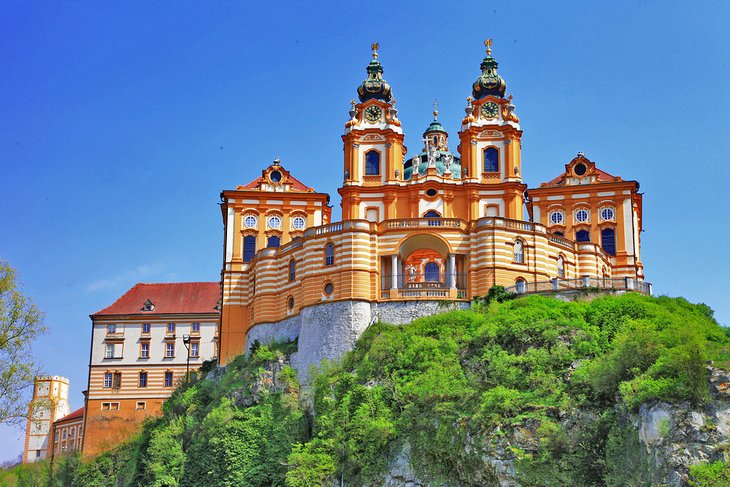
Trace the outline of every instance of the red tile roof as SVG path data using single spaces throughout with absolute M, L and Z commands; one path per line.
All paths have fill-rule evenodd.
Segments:
M 68 421 L 76 419 L 82 418 L 84 414 L 84 407 L 81 407 L 75 411 L 55 421 L 54 424 L 59 422 Z
M 130 315 L 134 314 L 143 315 L 203 313 L 220 313 L 216 308 L 221 297 L 221 288 L 219 282 L 185 282 L 183 283 L 138 283 L 111 305 L 93 314 L 92 316 L 111 315 Z M 154 304 L 154 309 L 150 311 L 142 311 L 143 306 L 148 299 Z

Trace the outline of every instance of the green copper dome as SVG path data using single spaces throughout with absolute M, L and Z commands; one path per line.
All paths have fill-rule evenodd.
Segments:
M 382 66 L 377 59 L 378 55 L 376 50 L 380 47 L 375 42 L 371 47 L 373 51 L 373 59 L 366 69 L 369 77 L 359 86 L 357 90 L 360 102 L 364 102 L 371 99 L 376 99 L 388 102 L 392 99 L 391 87 L 382 77 L 383 70 Z
M 506 81 L 497 73 L 498 63 L 491 55 L 491 38 L 484 43 L 488 47 L 487 54 L 480 66 L 482 71 L 482 75 L 473 83 L 473 96 L 476 101 L 489 95 L 496 96 L 503 98 L 506 91 Z

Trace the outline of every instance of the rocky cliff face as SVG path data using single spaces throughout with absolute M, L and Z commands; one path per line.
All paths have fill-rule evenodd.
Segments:
M 653 484 L 675 487 L 689 486 L 689 467 L 703 462 L 723 460 L 727 461 L 730 457 L 730 373 L 711 366 L 707 367 L 712 400 L 700 409 L 694 409 L 688 404 L 672 404 L 657 402 L 642 405 L 636 413 L 617 411 L 619 419 L 637 439 L 641 452 L 633 451 L 627 454 L 634 456 L 636 468 L 643 469 L 642 477 Z M 465 445 L 465 453 L 472 453 L 478 440 L 481 454 L 482 468 L 477 470 L 471 479 L 474 485 L 501 487 L 519 487 L 523 485 L 520 481 L 518 462 L 526 454 L 537 454 L 540 446 L 539 424 L 533 420 L 517 427 L 505 428 L 497 427 L 481 439 L 470 439 L 472 445 Z M 411 463 L 411 446 L 406 443 L 392 460 L 383 485 L 390 487 L 402 486 L 419 487 L 433 485 L 429 480 L 419 477 Z M 578 434 L 586 424 L 596 420 L 596 414 L 591 411 L 576 410 L 564 416 L 561 425 L 568 433 L 571 441 L 577 448 Z

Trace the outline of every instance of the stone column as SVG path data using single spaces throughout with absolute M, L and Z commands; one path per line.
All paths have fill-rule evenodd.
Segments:
M 392 270 L 391 275 L 392 273 L 391 290 L 398 290 L 398 273 L 399 269 L 398 254 L 391 255 L 391 266 Z
M 447 270 L 448 282 L 450 289 L 456 289 L 456 269 L 455 254 L 452 253 L 448 255 Z

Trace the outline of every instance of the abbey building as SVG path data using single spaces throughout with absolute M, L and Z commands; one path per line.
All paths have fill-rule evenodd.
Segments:
M 356 337 L 373 320 L 398 322 L 404 308 L 409 319 L 429 310 L 427 302 L 449 300 L 467 303 L 474 297 L 484 295 L 494 285 L 502 285 L 516 292 L 555 291 L 591 286 L 649 292 L 640 258 L 642 201 L 638 183 L 613 176 L 579 153 L 554 180 L 529 190 L 524 183 L 521 147 L 522 131 L 515 107 L 487 40 L 487 52 L 471 91 L 457 138 L 453 141 L 438 119 L 438 112 L 415 143 L 418 149 L 409 152 L 391 88 L 384 78 L 375 43 L 373 57 L 344 125 L 341 198 L 342 222 L 330 222 L 329 197 L 300 182 L 277 160 L 250 183 L 222 193 L 222 208 L 226 239 L 222 278 L 221 362 L 225 363 L 245 350 L 249 341 L 299 337 L 300 350 L 316 358 L 332 358 L 342 352 L 341 336 Z
M 378 320 L 397 324 L 440 311 L 444 304 L 466 308 L 474 297 L 485 295 L 494 284 L 518 293 L 569 291 L 582 288 L 602 288 L 652 293 L 641 264 L 642 197 L 637 182 L 612 175 L 579 152 L 554 179 L 529 190 L 522 177 L 531 167 L 521 159 L 522 126 L 487 40 L 487 50 L 466 105 L 458 134 L 451 139 L 434 109 L 433 119 L 412 141 L 415 151 L 406 149 L 406 135 L 374 43 L 373 57 L 344 122 L 340 221 L 333 222 L 330 197 L 303 182 L 277 159 L 248 184 L 234 185 L 220 194 L 224 238 L 221 282 L 197 283 L 137 284 L 114 303 L 91 316 L 90 374 L 84 410 L 69 414 L 65 395 L 58 409 L 31 409 L 25 461 L 82 447 L 85 454 L 94 454 L 109 448 L 133 434 L 147 416 L 159 414 L 163 402 L 188 373 L 212 358 L 225 365 L 256 341 L 299 340 L 292 362 L 305 383 L 310 366 L 345 354 L 369 325 Z M 38 404 L 68 387 L 62 378 L 39 378 Z

